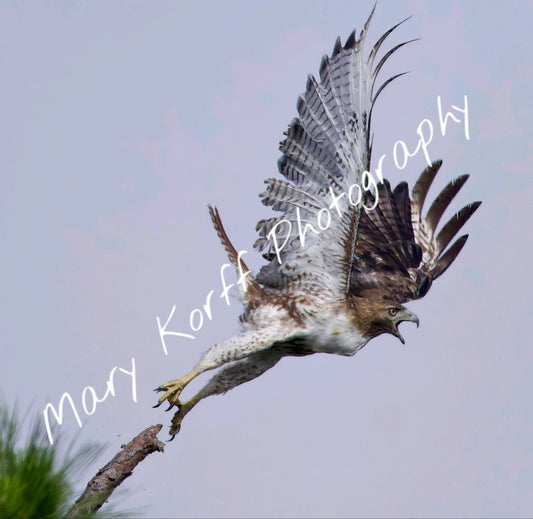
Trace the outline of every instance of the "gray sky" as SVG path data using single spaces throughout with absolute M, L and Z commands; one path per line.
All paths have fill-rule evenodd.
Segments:
M 220 268 L 227 260 L 211 226 L 205 205 L 216 203 L 236 248 L 248 250 L 247 262 L 257 270 L 262 259 L 252 251 L 256 222 L 271 213 L 257 199 L 265 178 L 277 175 L 278 142 L 292 117 L 308 73 L 317 74 L 321 56 L 331 52 L 335 37 L 363 27 L 373 2 L 131 2 L 10 2 L 0 2 L 0 98 L 2 102 L 0 129 L 2 280 L 4 299 L 0 315 L 3 334 L 0 389 L 7 401 L 36 413 L 68 391 L 77 406 L 83 428 L 68 410 L 61 428 L 66 437 L 109 442 L 98 466 L 145 426 L 163 421 L 165 441 L 171 416 L 153 408 L 155 386 L 188 372 L 206 348 L 238 331 L 239 301 L 234 297 L 228 307 L 220 297 Z M 204 400 L 187 418 L 176 440 L 141 464 L 127 483 L 123 506 L 142 507 L 146 517 L 208 516 L 530 516 L 533 511 L 532 392 L 530 310 L 531 270 L 531 172 L 530 34 L 531 2 L 379 1 L 367 42 L 372 43 L 393 24 L 413 13 L 388 44 L 420 37 L 393 57 L 381 77 L 409 70 L 381 95 L 374 117 L 374 161 L 385 153 L 384 172 L 393 185 L 405 178 L 411 185 L 425 165 L 420 152 L 400 172 L 390 158 L 395 141 L 403 140 L 411 150 L 417 145 L 417 125 L 429 118 L 436 132 L 427 152 L 444 161 L 436 187 L 465 172 L 472 175 L 454 205 L 480 199 L 484 203 L 466 227 L 471 237 L 457 261 L 422 300 L 407 305 L 421 318 L 420 329 L 404 324 L 405 348 L 391 336 L 378 337 L 352 359 L 325 355 L 284 360 L 266 375 L 225 395 Z M 211 321 L 206 320 L 194 339 L 169 337 L 165 357 L 155 318 L 167 319 L 174 304 L 173 329 L 190 334 L 189 314 L 215 289 Z M 132 400 L 132 377 L 116 369 L 115 391 L 87 417 L 81 403 L 83 388 L 91 385 L 101 399 L 114 366 L 129 371 L 135 358 L 137 403 Z M 466 141 L 463 126 L 450 123 L 445 137 L 438 130 L 437 95 L 447 110 L 468 97 L 470 139 Z

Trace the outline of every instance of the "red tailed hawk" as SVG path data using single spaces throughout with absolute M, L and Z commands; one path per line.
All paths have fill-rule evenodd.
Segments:
M 319 80 L 309 75 L 305 91 L 297 101 L 298 117 L 291 122 L 280 148 L 282 155 L 277 165 L 284 179 L 269 179 L 261 201 L 282 214 L 257 223 L 259 238 L 255 245 L 268 262 L 254 278 L 228 239 L 217 209 L 209 208 L 213 224 L 231 261 L 244 278 L 242 333 L 210 348 L 189 374 L 155 388 L 165 393 L 158 399 L 157 406 L 166 401 L 177 408 L 170 430 L 172 437 L 179 431 L 184 416 L 204 397 L 225 392 L 264 373 L 285 356 L 302 356 L 320 352 L 352 356 L 372 339 L 384 333 L 392 334 L 404 343 L 398 327 L 404 321 L 418 322 L 418 318 L 402 305 L 407 301 L 423 297 L 432 284 L 452 263 L 466 242 L 465 234 L 448 247 L 458 231 L 479 206 L 480 202 L 467 205 L 456 214 L 437 232 L 438 221 L 467 178 L 467 174 L 450 182 L 438 196 L 424 217 L 422 211 L 426 195 L 441 164 L 437 161 L 423 171 L 409 195 L 407 183 L 402 182 L 392 189 L 387 180 L 368 190 L 371 152 L 370 124 L 373 106 L 382 89 L 400 74 L 389 79 L 375 90 L 376 77 L 388 57 L 405 43 L 396 46 L 375 64 L 376 56 L 384 40 L 400 23 L 388 31 L 378 40 L 365 61 L 363 57 L 363 46 L 372 13 L 358 39 L 354 30 L 343 46 L 337 38 L 331 57 L 323 56 L 319 71 Z M 183 403 L 179 398 L 184 387 L 199 374 L 217 368 L 221 368 L 197 394 Z

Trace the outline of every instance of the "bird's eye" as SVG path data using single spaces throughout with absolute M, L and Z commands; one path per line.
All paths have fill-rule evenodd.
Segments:
M 389 308 L 389 312 L 390 316 L 394 317 L 395 316 L 397 315 L 398 311 L 398 309 L 393 307 L 394 308 Z

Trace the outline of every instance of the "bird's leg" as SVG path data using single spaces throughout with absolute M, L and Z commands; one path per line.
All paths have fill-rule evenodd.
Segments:
M 287 332 L 281 327 L 277 336 L 273 326 L 267 329 L 245 332 L 231 339 L 216 344 L 205 353 L 201 361 L 194 367 L 192 371 L 180 379 L 170 381 L 157 387 L 154 391 L 164 391 L 164 393 L 158 400 L 157 407 L 167 400 L 170 405 L 169 410 L 175 405 L 180 405 L 179 396 L 187 384 L 197 376 L 208 370 L 214 369 L 228 363 L 236 361 L 248 357 L 271 347 L 273 335 L 278 340 L 284 336 Z
M 179 432 L 181 425 L 183 419 L 200 400 L 214 394 L 222 394 L 235 387 L 251 380 L 257 377 L 275 365 L 284 354 L 276 349 L 268 349 L 254 354 L 244 359 L 232 362 L 223 368 L 216 374 L 211 379 L 200 391 L 189 400 L 183 403 L 177 402 L 178 410 L 173 417 L 170 432 L 172 439 Z
M 180 430 L 182 421 L 186 414 L 188 414 L 190 411 L 204 396 L 201 391 L 184 403 L 178 402 L 178 411 L 174 415 L 171 422 L 171 426 L 169 432 L 171 436 L 170 440 L 173 440 L 175 436 Z

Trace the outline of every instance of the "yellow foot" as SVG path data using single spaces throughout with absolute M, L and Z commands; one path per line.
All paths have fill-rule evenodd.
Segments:
M 185 403 L 181 402 L 179 398 L 183 390 L 188 383 L 200 373 L 194 370 L 178 380 L 173 380 L 161 385 L 154 390 L 156 391 L 165 393 L 158 399 L 158 403 L 153 407 L 159 407 L 165 400 L 170 404 L 167 410 L 168 412 L 172 407 L 177 406 L 178 410 L 173 417 L 170 429 L 171 439 L 179 432 L 183 418 L 196 404 L 202 397 L 200 392 Z
M 174 405 L 179 405 L 179 397 L 185 386 L 188 382 L 184 376 L 182 379 L 174 380 L 161 385 L 154 390 L 157 392 L 165 391 L 165 393 L 158 399 L 158 403 L 153 407 L 159 407 L 166 399 L 170 405 L 167 411 L 171 409 Z
M 178 402 L 178 411 L 174 415 L 171 422 L 171 426 L 169 432 L 171 436 L 169 442 L 173 440 L 175 436 L 180 430 L 182 421 L 185 416 L 192 408 L 195 404 L 194 399 L 192 399 L 184 403 Z

